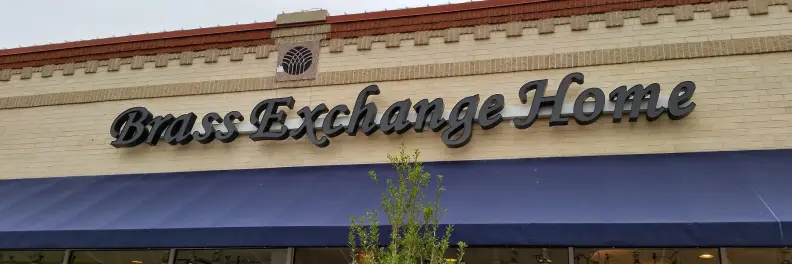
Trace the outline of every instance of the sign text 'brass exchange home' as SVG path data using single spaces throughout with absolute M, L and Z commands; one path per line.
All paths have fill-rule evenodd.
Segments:
M 548 79 L 531 81 L 520 87 L 518 95 L 523 105 L 505 106 L 505 97 L 501 94 L 491 95 L 482 101 L 478 94 L 466 97 L 458 101 L 448 114 L 444 111 L 445 103 L 442 98 L 420 100 L 415 103 L 410 99 L 395 102 L 379 115 L 377 105 L 367 101 L 369 96 L 381 94 L 378 85 L 366 86 L 359 94 L 353 108 L 343 104 L 330 107 L 322 103 L 312 109 L 306 106 L 298 110 L 299 119 L 288 119 L 283 108 L 293 109 L 295 105 L 294 97 L 266 99 L 255 106 L 249 116 L 250 122 L 242 122 L 246 118 L 238 111 L 229 112 L 222 116 L 214 112 L 206 114 L 200 121 L 200 128 L 194 129 L 198 116 L 191 112 L 177 117 L 171 114 L 156 117 L 144 107 L 133 107 L 121 113 L 112 123 L 110 133 L 115 139 L 110 144 L 115 147 L 132 147 L 142 144 L 156 145 L 161 139 L 172 145 L 187 144 L 193 141 L 206 144 L 216 140 L 226 143 L 233 141 L 241 134 L 248 134 L 251 140 L 284 140 L 290 137 L 296 139 L 306 137 L 319 148 L 329 146 L 330 139 L 345 133 L 353 137 L 360 132 L 368 136 L 378 131 L 387 134 L 402 134 L 411 129 L 418 133 L 427 130 L 442 132 L 441 139 L 450 148 L 464 147 L 471 140 L 475 124 L 485 130 L 491 129 L 508 119 L 519 129 L 529 128 L 540 117 L 549 117 L 549 126 L 566 126 L 571 118 L 581 125 L 593 124 L 602 114 L 611 114 L 613 122 L 620 122 L 625 116 L 631 122 L 637 121 L 640 113 L 644 113 L 647 121 L 655 121 L 666 113 L 671 120 L 682 119 L 692 112 L 696 105 L 691 100 L 696 88 L 694 82 L 684 81 L 678 84 L 667 97 L 660 96 L 660 85 L 656 83 L 646 85 L 620 86 L 607 95 L 599 88 L 588 88 L 578 95 L 574 103 L 563 103 L 571 83 L 584 84 L 584 74 L 575 72 L 564 76 L 554 96 L 545 95 Z M 534 91 L 533 101 L 528 106 L 528 93 Z

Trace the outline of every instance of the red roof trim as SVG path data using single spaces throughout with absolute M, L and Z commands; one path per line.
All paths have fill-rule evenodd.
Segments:
M 283 28 L 322 24 L 331 25 L 330 38 L 343 38 L 355 36 L 417 31 L 456 26 L 467 26 L 479 23 L 501 23 L 513 20 L 529 20 L 547 17 L 576 15 L 625 9 L 705 3 L 724 0 L 538 0 L 486 0 L 481 1 L 357 14 L 330 16 L 324 21 L 320 21 L 281 26 Z M 33 67 L 51 63 L 59 63 L 88 58 L 99 59 L 122 55 L 126 56 L 154 54 L 164 47 L 173 52 L 192 50 L 199 47 L 225 47 L 228 42 L 253 41 L 258 44 L 272 42 L 270 35 L 273 29 L 280 28 L 273 22 L 184 30 L 82 41 L 0 50 L 0 68 Z M 443 18 L 442 23 L 438 23 L 437 17 Z M 239 39 L 232 36 L 247 35 Z M 171 49 L 177 46 L 181 48 Z
M 533 3 L 559 1 L 557 0 L 487 0 L 471 2 L 433 6 L 383 11 L 345 15 L 331 16 L 327 18 L 327 23 L 337 23 L 352 22 L 402 17 L 416 16 L 473 10 L 507 6 Z
M 196 36 L 258 30 L 273 29 L 277 27 L 274 22 L 259 23 L 216 27 L 175 31 L 98 39 L 36 46 L 0 50 L 0 56 L 14 55 L 66 49 L 143 41 Z M 326 23 L 339 23 L 382 19 L 443 13 L 465 11 L 531 3 L 558 1 L 556 0 L 486 0 L 471 2 L 423 7 L 355 14 L 332 16 L 328 17 Z M 290 25 L 286 27 L 300 26 L 302 25 Z
M 196 36 L 237 32 L 272 29 L 276 27 L 274 22 L 265 22 L 263 23 L 258 23 L 217 27 L 183 30 L 167 32 L 144 34 L 128 36 L 99 39 L 71 42 L 37 46 L 0 50 L 0 56 L 11 55 L 49 51 L 76 48 L 125 43 L 152 40 L 156 40 Z

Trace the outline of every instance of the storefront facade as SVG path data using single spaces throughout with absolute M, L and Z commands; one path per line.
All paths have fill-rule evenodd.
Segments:
M 379 190 L 367 179 L 369 170 L 389 174 L 386 154 L 396 152 L 401 143 L 420 150 L 428 172 L 445 175 L 447 192 L 442 205 L 449 210 L 441 222 L 457 227 L 453 237 L 472 245 L 465 263 L 539 263 L 543 255 L 557 263 L 781 263 L 792 258 L 784 248 L 792 244 L 784 230 L 792 230 L 792 73 L 792 2 L 776 0 L 704 1 L 527 1 L 489 1 L 337 16 L 318 11 L 284 14 L 272 22 L 0 50 L 0 162 L 2 169 L 0 212 L 0 261 L 73 264 L 104 263 L 345 263 L 349 217 L 379 207 Z

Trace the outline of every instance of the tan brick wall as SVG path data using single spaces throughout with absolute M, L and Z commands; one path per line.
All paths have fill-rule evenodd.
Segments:
M 396 100 L 443 97 L 450 103 L 462 97 L 476 93 L 486 96 L 495 93 L 504 93 L 508 105 L 519 104 L 517 90 L 524 82 L 540 78 L 549 78 L 553 88 L 563 76 L 574 70 L 586 74 L 586 87 L 599 87 L 608 91 L 619 85 L 658 82 L 666 93 L 679 81 L 692 80 L 699 86 L 694 99 L 698 106 L 692 115 L 682 121 L 671 121 L 664 118 L 653 123 L 645 122 L 613 124 L 606 118 L 590 126 L 547 127 L 547 120 L 541 120 L 527 130 L 518 130 L 506 123 L 490 131 L 477 130 L 470 144 L 460 149 L 448 149 L 442 143 L 438 134 L 409 132 L 403 135 L 341 136 L 332 139 L 329 147 L 321 149 L 314 146 L 306 139 L 275 142 L 255 142 L 243 137 L 228 145 L 216 142 L 206 145 L 194 143 L 176 147 L 165 144 L 155 147 L 141 146 L 129 149 L 116 149 L 110 146 L 109 125 L 118 113 L 131 106 L 145 106 L 157 114 L 196 112 L 199 116 L 209 111 L 225 112 L 237 109 L 247 116 L 254 105 L 261 100 L 278 96 L 294 96 L 298 106 L 341 103 L 352 104 L 357 94 L 365 85 L 357 84 L 181 97 L 177 97 L 0 110 L 0 135 L 3 139 L 0 150 L 3 178 L 14 178 L 224 169 L 359 163 L 384 162 L 386 152 L 394 151 L 398 143 L 405 139 L 409 146 L 421 148 L 426 160 L 452 160 L 671 152 L 780 148 L 792 148 L 792 53 L 768 54 L 638 63 L 563 69 L 378 83 L 383 93 L 371 99 L 382 107 Z M 583 87 L 574 86 L 571 91 L 579 92 Z M 53 132 L 58 133 L 56 138 L 46 135 Z
M 444 43 L 443 38 L 432 38 L 429 45 L 413 45 L 414 40 L 375 42 L 370 50 L 359 50 L 355 44 L 330 52 L 331 47 L 323 47 L 319 71 L 333 75 L 326 84 L 349 83 L 334 75 L 354 75 L 360 73 L 340 71 L 545 55 L 563 55 L 543 58 L 551 60 L 507 73 L 379 82 L 382 94 L 371 99 L 383 110 L 389 103 L 406 98 L 416 99 L 443 97 L 449 109 L 460 98 L 477 93 L 484 97 L 496 93 L 504 94 L 509 105 L 519 104 L 517 90 L 527 81 L 549 77 L 551 90 L 569 72 L 578 71 L 586 74 L 586 85 L 571 87 L 567 102 L 584 88 L 599 87 L 608 91 L 620 85 L 660 83 L 666 94 L 679 82 L 689 80 L 699 85 L 694 100 L 699 107 L 685 120 L 612 124 L 607 116 L 591 126 L 548 127 L 547 120 L 541 120 L 527 130 L 517 130 L 509 121 L 490 131 L 477 130 L 470 144 L 460 149 L 450 149 L 444 146 L 438 133 L 407 133 L 403 135 L 342 136 L 331 139 L 329 148 L 317 148 L 306 139 L 275 142 L 254 142 L 244 136 L 229 145 L 216 142 L 206 145 L 195 143 L 174 147 L 163 143 L 156 147 L 141 146 L 130 149 L 116 149 L 110 146 L 109 125 L 119 112 L 134 106 L 146 106 L 156 114 L 182 114 L 192 111 L 201 116 L 210 110 L 221 113 L 237 110 L 248 116 L 252 107 L 262 99 L 294 95 L 298 106 L 353 104 L 357 93 L 368 83 L 316 86 L 297 84 L 298 88 L 234 89 L 242 92 L 7 109 L 0 103 L 0 178 L 19 178 L 180 171 L 385 162 L 385 153 L 395 150 L 400 141 L 423 150 L 425 160 L 453 160 L 706 151 L 781 148 L 792 148 L 792 51 L 792 14 L 786 6 L 770 6 L 768 14 L 750 15 L 747 8 L 729 10 L 730 16 L 713 19 L 710 12 L 696 12 L 692 21 L 678 21 L 673 15 L 661 15 L 657 24 L 642 24 L 640 18 L 625 19 L 621 27 L 606 27 L 606 21 L 591 22 L 586 30 L 573 30 L 571 24 L 556 25 L 552 34 L 539 34 L 537 27 L 525 28 L 522 36 L 507 37 L 505 31 L 492 31 L 486 39 L 479 27 L 475 34 L 461 35 L 459 42 Z M 196 88 L 187 86 L 174 88 L 166 85 L 216 80 L 253 80 L 274 75 L 275 55 L 245 54 L 240 61 L 238 49 L 235 62 L 228 56 L 219 56 L 216 63 L 204 63 L 206 58 L 196 58 L 191 66 L 177 60 L 144 63 L 139 57 L 130 64 L 112 63 L 119 70 L 110 72 L 104 66 L 89 75 L 80 67 L 71 75 L 52 73 L 52 66 L 34 72 L 30 67 L 20 71 L 33 78 L 22 80 L 17 73 L 8 81 L 0 81 L 0 98 L 18 96 L 129 87 L 170 88 L 162 95 L 185 94 L 180 90 Z M 584 64 L 597 66 L 570 68 L 552 60 L 586 57 L 579 51 L 606 51 L 618 48 L 653 46 L 687 42 L 694 60 L 662 60 L 684 56 L 676 51 L 641 63 L 601 65 L 588 57 Z M 705 47 L 705 41 L 743 39 L 735 42 L 717 42 Z M 91 93 L 99 99 L 116 91 Z M 758 37 L 783 36 L 772 41 Z M 239 82 L 237 86 L 251 85 L 256 82 Z M 753 54 L 741 56 L 721 56 L 725 54 Z M 630 51 L 619 56 L 637 56 Z M 293 110 L 289 117 L 297 118 Z
M 729 17 L 713 19 L 710 12 L 694 13 L 695 19 L 687 21 L 676 21 L 674 15 L 660 15 L 658 23 L 642 25 L 639 18 L 625 19 L 622 27 L 606 27 L 606 21 L 590 22 L 587 30 L 573 31 L 570 24 L 557 25 L 553 33 L 540 35 L 537 28 L 525 28 L 523 36 L 506 38 L 506 31 L 492 31 L 488 39 L 475 40 L 473 34 L 462 35 L 459 42 L 445 43 L 442 37 L 430 39 L 431 44 L 415 46 L 413 40 L 403 40 L 397 48 L 386 48 L 387 42 L 375 42 L 370 50 L 357 51 L 357 45 L 348 45 L 339 53 L 331 53 L 328 47 L 324 47 L 319 63 L 320 72 L 400 66 L 537 55 L 664 44 L 783 35 L 792 35 L 792 13 L 783 5 L 773 5 L 767 15 L 749 15 L 748 8 L 732 9 Z M 141 69 L 131 69 L 132 64 L 123 64 L 118 71 L 108 72 L 107 67 L 99 67 L 96 73 L 86 74 L 83 68 L 77 69 L 73 75 L 64 76 L 58 72 L 47 78 L 42 78 L 42 72 L 32 72 L 33 78 L 22 80 L 20 74 L 13 75 L 10 81 L 0 83 L 0 97 L 92 90 L 145 85 L 153 85 L 215 80 L 274 76 L 276 57 L 274 52 L 269 57 L 256 59 L 256 54 L 246 54 L 242 61 L 230 61 L 230 56 L 221 56 L 217 63 L 204 63 L 205 58 L 195 58 L 193 65 L 180 65 L 179 60 L 170 60 L 167 67 L 156 68 L 153 62 L 149 62 Z

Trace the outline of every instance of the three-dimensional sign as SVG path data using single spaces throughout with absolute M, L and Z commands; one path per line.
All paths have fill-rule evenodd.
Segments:
M 549 126 L 567 125 L 571 117 L 579 126 L 595 123 L 604 114 L 612 114 L 612 122 L 621 122 L 625 115 L 631 123 L 637 121 L 640 113 L 644 113 L 648 121 L 655 121 L 665 114 L 672 120 L 683 119 L 694 110 L 696 105 L 691 100 L 696 88 L 694 82 L 684 81 L 675 86 L 668 97 L 660 97 L 660 85 L 656 83 L 648 85 L 619 86 L 607 95 L 599 88 L 588 88 L 578 95 L 574 103 L 564 104 L 566 93 L 571 83 L 584 84 L 584 74 L 575 72 L 568 75 L 561 81 L 555 95 L 546 97 L 547 79 L 530 81 L 519 88 L 518 95 L 523 105 L 507 107 L 503 94 L 491 95 L 482 101 L 478 93 L 459 100 L 449 112 L 445 114 L 445 101 L 441 98 L 420 100 L 415 103 L 410 99 L 395 102 L 378 115 L 378 106 L 368 101 L 368 97 L 381 93 L 378 85 L 369 85 L 360 92 L 353 107 L 342 104 L 330 107 L 322 103 L 312 109 L 308 106 L 298 109 L 299 119 L 288 120 L 284 108 L 293 109 L 295 104 L 294 97 L 266 99 L 254 107 L 249 115 L 250 123 L 244 123 L 244 117 L 238 110 L 222 115 L 213 112 L 201 117 L 199 129 L 194 129 L 198 117 L 193 113 L 184 114 L 177 117 L 170 114 L 156 117 L 144 107 L 133 107 L 121 113 L 112 123 L 110 133 L 116 139 L 110 143 L 115 147 L 132 147 L 145 143 L 156 146 L 161 138 L 170 145 L 187 144 L 194 140 L 206 144 L 216 140 L 226 143 L 234 141 L 242 133 L 248 133 L 251 140 L 278 140 L 307 138 L 318 147 L 328 147 L 331 139 L 344 133 L 354 137 L 359 131 L 368 136 L 380 130 L 384 134 L 402 134 L 411 129 L 418 133 L 427 129 L 441 133 L 441 140 L 450 148 L 463 147 L 471 140 L 474 124 L 485 130 L 494 128 L 507 119 L 511 119 L 517 129 L 527 129 L 540 117 L 549 117 Z M 532 102 L 528 106 L 528 94 L 531 90 L 535 93 Z

